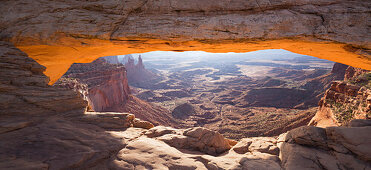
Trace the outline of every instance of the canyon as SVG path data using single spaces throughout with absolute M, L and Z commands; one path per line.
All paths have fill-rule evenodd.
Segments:
M 69 69 L 53 86 L 62 87 L 81 93 L 84 99 L 88 104 L 87 111 L 106 112 L 128 112 L 143 120 L 147 120 L 156 125 L 163 125 L 175 127 L 178 127 L 177 123 L 170 115 L 169 111 L 155 105 L 152 105 L 141 100 L 132 95 L 128 82 L 132 77 L 142 77 L 141 70 L 145 67 L 136 67 L 130 63 L 126 65 L 119 64 L 117 58 L 113 57 L 109 57 L 107 58 L 100 58 L 90 63 L 74 63 Z M 112 62 L 117 64 L 111 64 Z
M 369 72 L 363 70 L 371 70 L 369 24 L 371 2 L 358 0 L 352 1 L 307 0 L 247 1 L 238 0 L 226 1 L 193 0 L 189 1 L 174 0 L 82 1 L 32 1 L 4 0 L 0 6 L 0 150 L 0 169 L 290 169 L 371 169 L 370 135 L 371 125 L 369 118 L 370 105 Z M 134 114 L 119 112 L 92 112 L 93 108 L 108 109 L 109 105 L 89 103 L 89 83 L 66 79 L 60 86 L 50 86 L 64 75 L 73 63 L 89 63 L 100 57 L 162 50 L 170 51 L 246 52 L 266 49 L 283 49 L 353 66 L 346 68 L 343 81 L 330 82 L 337 79 L 336 75 L 324 74 L 302 88 L 319 89 L 315 86 L 329 86 L 328 91 L 313 91 L 313 101 L 307 100 L 308 105 L 321 97 L 319 110 L 311 121 L 312 126 L 303 126 L 272 137 L 256 137 L 242 138 L 237 141 L 227 138 L 218 132 L 200 127 L 181 129 L 155 125 L 149 121 L 138 119 Z M 131 112 L 142 109 L 147 112 L 152 106 L 141 100 L 132 95 L 123 81 L 114 79 L 111 84 L 117 84 L 117 89 L 128 93 L 104 97 L 101 92 L 95 92 L 99 99 L 122 101 Z M 102 76 L 109 81 L 111 76 L 124 80 L 123 66 L 117 66 L 111 74 Z M 267 81 L 266 85 L 277 84 L 281 81 Z M 332 71 L 341 74 L 335 70 L 345 67 L 340 65 Z M 229 103 L 223 99 L 218 102 Z
M 134 95 L 148 102 L 162 107 L 172 112 L 172 116 L 184 127 L 205 127 L 218 132 L 229 138 L 236 139 L 259 136 L 276 136 L 291 129 L 308 124 L 316 112 L 318 103 L 327 88 L 331 86 L 331 81 L 344 79 L 345 70 L 348 66 L 319 59 L 308 56 L 299 55 L 282 50 L 267 50 L 250 53 L 236 54 L 218 54 L 195 52 L 174 53 L 158 52 L 141 54 L 145 60 L 146 68 L 157 73 L 157 79 L 139 84 L 132 84 L 135 91 Z

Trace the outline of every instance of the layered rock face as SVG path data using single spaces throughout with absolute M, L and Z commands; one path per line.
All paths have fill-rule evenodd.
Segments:
M 345 76 L 343 81 L 336 81 L 332 82 L 331 87 L 325 92 L 324 96 L 319 103 L 319 109 L 318 111 L 309 124 L 322 127 L 333 126 L 339 126 L 348 124 L 350 120 L 355 119 L 371 119 L 371 91 L 370 87 L 371 77 L 370 78 L 371 72 L 366 70 L 350 67 L 348 67 L 344 73 Z
M 335 81 L 344 80 L 345 72 L 346 70 L 349 66 L 339 63 L 335 63 L 330 73 L 321 76 L 310 80 L 300 87 L 307 90 L 306 96 L 306 100 L 301 104 L 297 106 L 302 107 L 308 105 L 316 106 L 321 99 L 324 95 L 325 94 L 325 90 L 330 88 L 332 81 Z
M 366 1 L 322 1 L 217 1 L 212 3 L 208 0 L 198 1 L 101 1 L 9 1 L 1 1 L 0 40 L 11 41 L 20 45 L 36 45 L 21 47 L 39 62 L 47 66 L 47 73 L 54 82 L 75 62 L 89 62 L 96 58 L 133 49 L 130 53 L 144 51 L 143 44 L 154 37 L 165 41 L 149 41 L 156 44 L 145 50 L 200 50 L 206 47 L 211 51 L 246 51 L 274 47 L 285 48 L 292 51 L 315 56 L 324 56 L 335 61 L 370 69 L 370 62 L 368 58 L 357 58 L 362 50 L 336 43 L 318 42 L 324 40 L 343 43 L 370 49 L 370 43 L 368 20 L 370 16 L 370 3 Z M 87 115 L 93 119 L 86 122 L 81 121 L 83 110 L 86 104 L 78 93 L 69 90 L 46 86 L 47 77 L 41 73 L 45 69 L 9 43 L 0 42 L 1 84 L 1 101 L 0 169 L 125 169 L 163 168 L 178 169 L 281 169 L 302 169 L 306 168 L 319 169 L 370 169 L 369 134 L 371 126 L 357 127 L 335 127 L 323 129 L 312 129 L 308 127 L 287 134 L 284 140 L 280 140 L 280 159 L 275 155 L 257 152 L 253 148 L 244 154 L 234 155 L 232 151 L 218 157 L 208 155 L 193 148 L 189 149 L 184 153 L 162 141 L 144 136 L 148 130 L 133 128 L 121 129 L 135 124 L 126 122 L 132 122 L 132 116 L 112 114 L 107 115 L 109 121 L 99 128 L 100 115 Z M 247 43 L 218 46 L 212 43 L 220 39 L 247 39 Z M 297 40 L 260 43 L 266 39 L 298 38 L 301 37 L 314 38 L 308 44 Z M 189 40 L 201 40 L 196 46 L 186 42 L 178 46 L 172 39 Z M 182 141 L 194 141 L 201 136 L 190 137 L 181 132 Z M 226 140 L 212 140 L 218 133 L 198 133 L 211 134 L 211 138 L 206 138 L 201 141 L 215 141 L 222 142 Z M 209 146 L 208 149 L 217 148 L 228 148 L 227 144 Z M 270 140 L 263 140 L 268 149 L 275 144 Z M 255 39 L 259 41 L 256 46 L 249 43 Z M 111 123 L 115 120 L 126 120 L 121 123 Z M 124 40 L 112 42 L 108 40 Z M 273 153 L 274 147 L 268 151 Z M 300 46 L 295 43 L 308 45 Z M 117 128 L 116 124 L 122 125 Z
M 112 110 L 113 107 L 120 105 L 128 100 L 130 93 L 130 89 L 128 84 L 128 80 L 126 76 L 126 68 L 122 65 L 114 65 L 107 63 L 105 59 L 98 59 L 91 63 L 86 64 L 78 63 L 73 64 L 68 71 L 64 76 L 66 78 L 77 78 L 80 82 L 88 85 L 88 89 L 87 98 L 89 102 L 89 106 L 95 111 L 107 111 Z
M 112 64 L 108 62 L 118 63 L 118 60 L 116 56 L 106 57 L 98 59 L 91 63 L 77 63 L 73 64 L 64 76 L 56 82 L 54 86 L 64 87 L 79 92 L 88 103 L 88 111 L 96 111 L 98 112 L 103 111 L 124 112 L 128 112 L 143 120 L 149 121 L 157 125 L 164 125 L 176 127 L 180 127 L 178 125 L 167 110 L 158 106 L 153 105 L 143 101 L 131 95 L 130 89 L 128 83 L 127 71 L 126 67 L 120 63 L 118 64 Z
M 85 115 L 84 113 L 87 103 L 78 92 L 48 85 L 49 80 L 42 72 L 46 69 L 9 43 L 4 42 L 0 42 L 0 65 L 1 63 L 0 86 L 1 91 L 0 98 L 0 117 L 1 121 L 0 126 L 0 169 L 61 169 L 88 168 L 98 163 L 103 163 L 109 159 L 110 155 L 117 152 L 123 145 L 119 139 L 114 138 L 106 132 L 103 128 L 114 129 L 122 129 L 126 127 L 150 127 L 152 124 L 143 122 L 139 126 L 140 120 L 136 120 L 134 116 L 130 114 L 111 114 L 98 113 L 104 115 L 105 119 L 94 119 L 95 115 Z M 80 87 L 78 89 L 85 89 Z
M 79 110 L 83 111 L 86 106 L 86 102 L 81 97 L 78 93 L 71 91 L 47 85 L 49 78 L 44 75 L 43 72 L 45 68 L 9 43 L 5 42 L 0 42 L 0 60 L 1 68 L 0 81 L 1 85 L 0 104 L 1 108 L 0 111 L 2 119 L 2 131 L 7 131 L 18 126 L 25 126 L 35 119 L 39 119 L 39 116 L 53 115 L 57 115 L 62 112 L 74 111 Z M 25 120 L 24 125 L 21 120 Z M 9 123 L 7 117 L 9 117 Z
M 181 0 L 170 1 L 164 0 L 139 0 L 132 0 L 123 2 L 119 1 L 92 2 L 88 1 L 83 3 L 77 1 L 53 2 L 44 3 L 40 1 L 25 2 L 15 1 L 4 1 L 0 11 L 5 11 L 1 20 L 2 30 L 1 35 L 2 39 L 12 39 L 16 42 L 27 38 L 51 41 L 46 38 L 62 36 L 71 37 L 110 39 L 122 39 L 126 37 L 147 37 L 163 39 L 191 39 L 195 38 L 202 39 L 238 39 L 242 38 L 257 39 L 261 38 L 268 39 L 276 39 L 286 37 L 308 36 L 319 39 L 326 39 L 370 48 L 368 33 L 368 22 L 370 7 L 370 3 L 366 1 L 332 1 L 328 0 L 308 1 L 303 0 L 299 1 L 294 0 L 284 1 L 249 1 L 235 0 L 230 2 L 220 0 L 212 3 L 208 0 L 194 0 L 185 2 Z M 23 25 L 29 25 L 25 31 Z M 51 9 L 46 11 L 41 9 Z

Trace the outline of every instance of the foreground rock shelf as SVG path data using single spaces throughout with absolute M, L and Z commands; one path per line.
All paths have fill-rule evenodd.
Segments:
M 270 169 L 371 169 L 371 152 L 370 148 L 371 140 L 368 134 L 371 130 L 371 126 L 363 126 L 354 120 L 355 127 L 334 127 L 322 128 L 306 126 L 295 129 L 281 135 L 277 138 L 267 137 L 261 137 L 245 138 L 238 142 L 226 139 L 218 133 L 204 128 L 176 129 L 162 126 L 157 126 L 149 129 L 137 128 L 132 114 L 109 113 L 91 113 L 81 118 L 89 120 L 67 119 L 59 117 L 54 117 L 33 126 L 26 126 L 10 132 L 0 134 L 1 153 L 0 169 L 132 169 Z M 142 121 L 142 125 L 148 123 Z M 120 121 L 121 127 L 117 126 Z

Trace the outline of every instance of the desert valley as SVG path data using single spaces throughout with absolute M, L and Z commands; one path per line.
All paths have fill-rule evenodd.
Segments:
M 348 66 L 309 56 L 301 55 L 282 50 L 265 50 L 247 53 L 207 53 L 199 51 L 187 52 L 153 52 L 142 54 L 103 57 L 89 64 L 73 64 L 67 72 L 56 85 L 65 84 L 72 81 L 86 86 L 84 97 L 91 103 L 90 111 L 130 112 L 137 117 L 157 125 L 170 126 L 176 128 L 204 127 L 218 132 L 231 139 L 237 140 L 248 137 L 267 136 L 276 136 L 298 127 L 308 125 L 318 110 L 318 103 L 334 81 L 343 81 Z M 345 120 L 336 119 L 331 123 L 346 124 L 354 118 L 349 117 Z M 354 113 L 365 119 L 369 117 L 369 109 L 362 112 Z M 365 89 L 370 89 L 366 79 Z M 358 74 L 366 74 L 365 70 Z

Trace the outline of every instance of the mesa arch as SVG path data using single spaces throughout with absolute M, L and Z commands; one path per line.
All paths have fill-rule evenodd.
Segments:
M 33 2 L 11 1 L 3 1 L 0 8 L 2 18 L 0 20 L 0 40 L 12 42 L 20 49 L 41 64 L 47 67 L 45 74 L 51 78 L 51 83 L 57 80 L 68 68 L 73 62 L 90 62 L 99 57 L 105 56 L 163 50 L 179 51 L 200 50 L 210 52 L 245 52 L 266 49 L 285 49 L 296 53 L 313 56 L 365 69 L 371 70 L 370 52 L 371 44 L 369 21 L 371 17 L 371 3 L 360 0 L 350 2 L 345 0 L 332 1 L 328 0 L 309 1 L 305 0 L 261 0 L 257 1 L 253 0 L 246 1 L 242 0 L 219 1 L 201 0 L 131 0 L 121 1 L 115 0 L 90 2 L 92 1 L 47 1 L 38 0 Z
M 345 0 L 124 0 L 89 1 L 67 0 L 34 0 L 30 1 L 14 0 L 2 0 L 0 7 L 0 62 L 5 74 L 0 74 L 2 95 L 0 114 L 2 119 L 0 131 L 3 138 L 12 140 L 0 140 L 1 151 L 6 159 L 0 163 L 0 167 L 15 167 L 19 169 L 33 167 L 38 169 L 85 168 L 106 169 L 101 167 L 124 161 L 126 154 L 117 155 L 121 150 L 126 151 L 132 143 L 123 143 L 122 138 L 113 134 L 107 134 L 106 130 L 94 125 L 106 122 L 101 119 L 87 120 L 84 111 L 86 104 L 77 94 L 70 90 L 60 89 L 45 84 L 46 77 L 42 74 L 43 68 L 13 46 L 2 41 L 11 42 L 49 69 L 45 72 L 54 80 L 73 62 L 88 62 L 99 56 L 159 50 L 203 50 L 213 52 L 233 51 L 238 52 L 271 48 L 281 48 L 300 53 L 329 59 L 354 66 L 370 69 L 369 52 L 371 48 L 369 23 L 371 2 L 362 0 L 349 1 Z M 286 169 L 297 169 L 303 169 L 292 165 L 309 165 L 319 161 L 318 155 L 324 153 L 319 148 L 326 147 L 325 164 L 318 164 L 318 170 L 329 165 L 335 168 L 342 164 L 352 166 L 362 161 L 370 161 L 370 151 L 361 147 L 370 143 L 369 132 L 371 127 L 354 127 L 352 128 L 340 128 L 318 129 L 309 135 L 296 131 L 303 145 L 313 145 L 310 150 L 305 150 L 310 156 L 300 154 L 302 145 L 298 143 L 293 144 L 282 141 L 288 148 L 280 147 L 280 152 L 285 155 L 285 159 L 276 159 Z M 351 147 L 349 153 L 357 153 L 357 157 L 342 154 L 338 161 L 334 155 L 342 145 Z M 317 142 L 307 138 L 327 130 L 332 136 L 322 135 Z M 134 116 L 126 114 L 120 114 L 123 118 L 127 117 L 132 120 Z M 316 157 L 316 160 L 307 159 L 303 162 L 297 162 L 309 157 Z M 367 165 L 357 169 L 368 169 Z M 139 149 L 142 155 L 146 149 Z M 304 127 L 304 129 L 314 129 L 314 127 Z M 143 134 L 139 130 L 134 134 Z M 14 75 L 11 69 L 17 70 Z M 352 144 L 357 140 L 357 146 Z
M 371 70 L 371 60 L 346 50 L 344 44 L 325 42 L 315 42 L 299 40 L 281 39 L 283 40 L 256 41 L 244 41 L 240 42 L 230 41 L 227 40 L 209 44 L 196 41 L 191 41 L 176 43 L 163 40 L 145 40 L 145 43 L 142 42 L 138 43 L 117 43 L 110 41 L 97 41 L 98 45 L 86 46 L 50 46 L 46 45 L 30 46 L 16 46 L 19 48 L 41 64 L 47 67 L 45 74 L 50 77 L 52 83 L 59 79 L 68 69 L 72 63 L 78 63 L 91 62 L 96 59 L 103 56 L 120 55 L 134 53 L 141 53 L 153 51 L 195 51 L 218 52 L 245 52 L 268 49 L 282 49 L 301 54 L 308 55 L 341 63 L 365 69 Z

